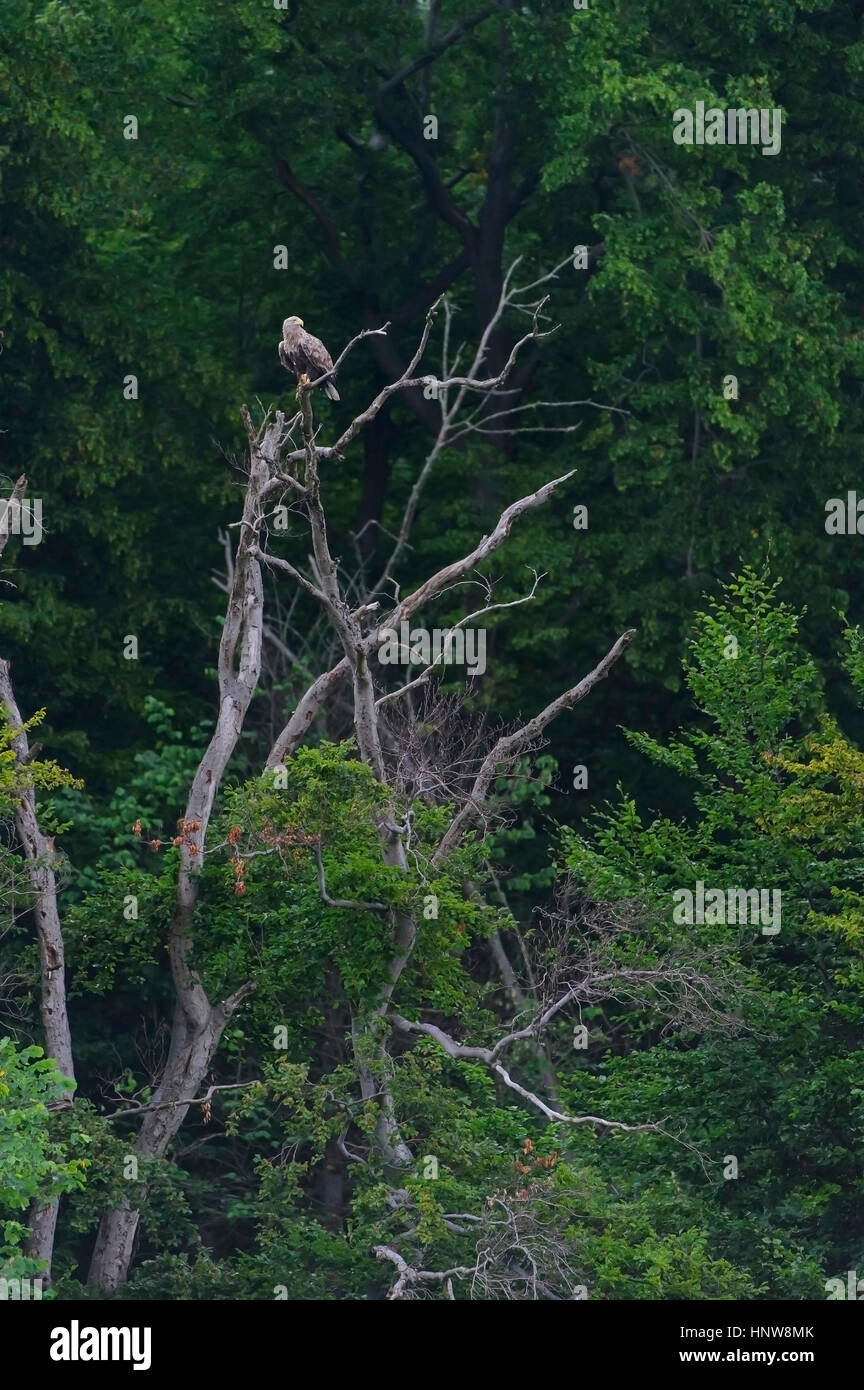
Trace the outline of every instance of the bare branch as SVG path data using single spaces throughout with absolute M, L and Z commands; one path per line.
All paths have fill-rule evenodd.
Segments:
M 448 635 L 493 612 L 513 608 L 533 600 L 541 577 L 535 571 L 533 584 L 529 593 L 517 599 L 490 604 L 465 616 L 448 629 Z M 400 698 L 413 689 L 427 682 L 432 672 L 445 664 L 448 653 L 446 640 L 440 656 L 426 667 L 417 677 L 398 689 L 378 698 L 375 704 L 377 708 Z
M 282 558 L 260 550 L 259 546 L 255 545 L 250 549 L 251 556 L 267 565 L 269 568 L 287 573 L 297 584 L 318 601 L 326 605 L 328 601 L 326 594 L 291 564 Z
M 433 865 L 439 866 L 457 845 L 465 831 L 478 814 L 487 797 L 497 769 L 500 764 L 529 745 L 558 715 L 572 708 L 586 696 L 612 669 L 634 637 L 636 629 L 630 629 L 621 635 L 594 669 L 575 686 L 560 696 L 518 730 L 499 739 L 485 760 L 478 774 L 469 800 L 461 809 L 448 828 L 432 858 Z
M 585 1124 L 608 1130 L 612 1129 L 632 1132 L 641 1131 L 663 1132 L 657 1123 L 629 1124 L 591 1115 L 581 1116 L 572 1116 L 551 1109 L 537 1096 L 514 1081 L 501 1063 L 495 1063 L 491 1070 L 502 1079 L 505 1085 L 520 1095 L 541 1112 L 552 1122 L 574 1125 Z
M 1 556 L 11 535 L 16 516 L 21 512 L 21 500 L 27 488 L 28 482 L 26 476 L 22 475 L 16 482 L 8 499 L 0 521 L 0 554 Z
M 534 492 L 514 502 L 504 510 L 491 534 L 483 537 L 469 554 L 440 570 L 410 595 L 400 601 L 389 615 L 384 625 L 391 626 L 409 618 L 433 598 L 467 574 L 490 555 L 495 552 L 508 537 L 514 521 L 525 512 L 543 504 L 559 487 L 574 475 L 575 469 L 545 484 Z
M 376 901 L 363 902 L 332 897 L 327 891 L 323 861 L 320 844 L 315 844 L 314 851 L 316 860 L 318 883 L 322 899 L 326 905 L 338 908 L 378 912 L 387 911 L 387 905 Z
M 659 1131 L 659 1125 L 651 1123 L 633 1125 L 596 1116 L 573 1116 L 554 1110 L 533 1093 L 516 1083 L 496 1057 L 503 1047 L 520 1038 L 532 1036 L 539 1030 L 539 1024 L 509 1035 L 492 1049 L 459 1044 L 440 1028 L 433 1024 L 410 1021 L 398 1014 L 391 1012 L 386 1017 L 402 1032 L 423 1034 L 433 1038 L 452 1059 L 481 1060 L 511 1089 L 546 1116 L 550 1122 L 573 1124 L 589 1124 L 607 1129 L 616 1129 L 630 1131 Z M 563 1000 L 557 1007 L 562 1007 L 569 1000 Z
M 362 330 L 351 339 L 334 363 L 333 368 L 317 377 L 312 381 L 302 382 L 298 388 L 298 399 L 302 399 L 303 395 L 324 384 L 336 375 L 342 364 L 356 345 L 368 337 L 381 336 L 386 336 L 391 325 L 387 322 L 379 328 Z
M 266 768 L 272 771 L 294 754 L 303 741 L 309 728 L 334 691 L 350 678 L 351 668 L 347 657 L 343 657 L 334 667 L 318 676 L 298 703 L 291 717 L 268 755 Z
M 399 1253 L 391 1246 L 379 1245 L 372 1248 L 378 1260 L 387 1260 L 395 1265 L 399 1275 L 396 1282 L 387 1293 L 387 1300 L 397 1300 L 405 1296 L 412 1286 L 421 1283 L 445 1283 L 454 1277 L 465 1278 L 473 1276 L 477 1271 L 477 1266 L 457 1266 L 445 1271 L 431 1271 L 421 1270 L 409 1265 Z
M 195 1105 L 207 1106 L 215 1093 L 246 1088 L 262 1084 L 257 1079 L 246 1082 L 215 1085 L 211 1085 L 205 1095 L 197 1097 L 186 1097 L 155 1104 L 142 1105 L 134 1104 L 124 1109 L 109 1113 L 101 1117 L 107 1121 L 111 1121 L 129 1116 L 182 1106 L 187 1107 Z

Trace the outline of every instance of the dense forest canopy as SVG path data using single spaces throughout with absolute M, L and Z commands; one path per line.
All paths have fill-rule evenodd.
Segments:
M 0 818 L 0 1277 L 38 1278 L 56 1299 L 806 1300 L 864 1264 L 860 1154 L 864 1121 L 864 718 L 862 396 L 864 341 L 862 6 L 852 0 L 601 0 L 267 0 L 0 0 L 0 472 Z M 677 141 L 675 113 L 776 112 L 778 139 Z M 292 315 L 332 353 L 339 398 L 285 369 L 277 346 Z

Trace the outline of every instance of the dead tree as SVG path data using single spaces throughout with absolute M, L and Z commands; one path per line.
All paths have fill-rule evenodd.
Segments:
M 418 394 L 431 412 L 432 438 L 406 500 L 390 552 L 377 574 L 369 574 L 369 553 L 364 544 L 367 530 L 380 524 L 369 520 L 351 537 L 354 551 L 353 573 L 339 566 L 343 598 L 353 607 L 371 613 L 394 592 L 422 502 L 444 454 L 471 440 L 515 439 L 520 435 L 575 434 L 584 422 L 574 411 L 599 410 L 627 416 L 627 410 L 590 399 L 524 402 L 511 385 L 522 353 L 557 330 L 543 328 L 549 291 L 570 261 L 564 261 L 533 279 L 518 281 L 521 259 L 515 259 L 504 274 L 499 296 L 473 350 L 457 341 L 455 314 L 446 295 L 437 300 L 428 314 L 420 348 L 400 378 L 386 388 L 329 449 L 315 445 L 318 464 L 338 463 L 343 449 L 372 427 L 398 394 L 407 400 Z M 348 661 L 340 657 L 316 683 L 311 684 L 297 706 L 295 722 L 284 729 L 282 737 L 292 741 L 308 722 L 337 709 L 342 723 L 342 694 L 349 677 Z M 286 600 L 277 603 L 282 623 L 268 616 L 264 629 L 265 645 L 274 656 L 297 667 L 298 652 L 306 664 L 315 653 L 309 649 L 309 627 L 296 619 L 296 595 L 308 592 L 300 584 Z M 532 330 L 518 339 L 499 373 L 488 375 L 491 341 L 503 322 L 512 317 L 530 319 Z M 438 371 L 419 374 L 420 363 L 427 353 L 431 326 L 438 319 L 441 326 Z M 318 660 L 340 642 L 324 611 L 323 633 L 316 623 Z M 364 331 L 356 337 L 339 360 L 339 366 L 356 342 L 369 341 L 378 346 L 389 338 L 389 324 L 384 329 Z M 218 586 L 226 592 L 231 576 L 230 553 L 224 573 L 213 577 Z M 269 765 L 276 766 L 286 751 L 276 739 Z M 289 468 L 297 469 L 302 451 L 297 451 L 288 461 Z M 296 478 L 291 478 L 291 488 L 296 492 Z M 424 684 L 430 672 L 419 678 Z
M 523 515 L 546 502 L 572 474 L 552 480 L 504 509 L 495 527 L 472 550 L 434 574 L 410 594 L 392 599 L 387 612 L 368 592 L 352 602 L 329 543 L 326 516 L 321 493 L 321 466 L 344 456 L 346 450 L 395 393 L 414 389 L 430 379 L 418 374 L 437 306 L 432 307 L 417 351 L 402 376 L 382 390 L 368 408 L 355 418 L 333 446 L 319 445 L 312 407 L 312 386 L 301 384 L 298 391 L 301 443 L 283 462 L 282 484 L 293 493 L 294 506 L 307 520 L 312 549 L 311 575 L 269 551 L 256 551 L 263 564 L 288 578 L 318 602 L 339 639 L 343 654 L 338 664 L 317 678 L 303 695 L 272 749 L 266 765 L 273 769 L 296 753 L 317 713 L 339 685 L 350 683 L 358 754 L 392 795 L 377 825 L 382 862 L 407 872 L 406 825 L 398 814 L 399 790 L 391 783 L 382 745 L 382 706 L 404 696 L 432 673 L 429 668 L 397 691 L 383 692 L 375 677 L 375 661 L 383 628 L 394 632 L 467 577 L 505 542 L 514 524 Z M 388 1080 L 387 1032 L 412 1028 L 392 1007 L 401 976 L 412 956 L 419 925 L 410 913 L 391 912 L 392 952 L 373 1010 L 353 1020 L 355 1067 L 361 1096 L 378 1107 L 376 1142 L 385 1169 L 397 1183 L 398 1174 L 414 1162 L 411 1151 L 403 1141 Z M 618 638 L 592 671 L 523 725 L 499 738 L 484 756 L 470 790 L 431 857 L 434 867 L 441 866 L 485 814 L 495 775 L 527 751 L 555 718 L 575 706 L 612 670 L 634 635 L 630 630 Z M 438 382 L 438 394 L 444 399 L 441 448 L 457 429 L 473 428 L 473 421 L 457 425 L 446 401 L 502 397 L 521 349 L 548 335 L 540 325 L 545 298 L 533 304 L 530 331 L 515 344 L 500 373 L 483 375 L 486 347 L 482 342 L 467 374 L 449 373 Z M 419 491 L 414 488 L 392 560 L 373 592 L 383 594 L 407 539 Z M 515 1091 L 527 1096 L 496 1059 L 495 1070 Z M 492 602 L 461 621 L 467 623 L 498 607 Z M 427 476 L 437 455 L 434 450 L 424 472 Z
M 218 656 L 219 709 L 215 730 L 200 762 L 189 793 L 182 827 L 177 895 L 167 948 L 175 994 L 175 1005 L 167 1063 L 139 1131 L 135 1150 L 145 1159 L 161 1157 L 176 1134 L 205 1077 L 224 1030 L 239 1004 L 255 987 L 247 981 L 226 999 L 212 1004 L 190 959 L 193 921 L 200 890 L 200 872 L 207 829 L 224 772 L 237 744 L 260 675 L 264 600 L 257 542 L 263 521 L 263 500 L 283 443 L 285 422 L 281 414 L 259 435 L 252 434 L 248 480 L 227 609 Z M 125 1281 L 132 1258 L 140 1210 L 128 1201 L 106 1213 L 100 1224 L 88 1277 L 91 1283 L 110 1289 Z
M 317 714 L 334 698 L 349 699 L 358 753 L 386 792 L 376 829 L 383 863 L 407 873 L 406 827 L 384 748 L 384 711 L 434 674 L 431 667 L 397 690 L 383 690 L 377 658 L 382 625 L 396 630 L 468 577 L 504 544 L 518 519 L 547 502 L 572 474 L 553 479 L 505 508 L 490 533 L 407 595 L 401 595 L 395 574 L 422 491 L 439 453 L 462 432 L 478 428 L 523 428 L 519 414 L 533 406 L 508 406 L 509 381 L 521 352 L 549 335 L 542 318 L 546 299 L 524 300 L 546 277 L 517 291 L 531 327 L 514 345 L 500 369 L 488 374 L 489 337 L 485 335 L 465 372 L 448 355 L 450 312 L 445 305 L 444 371 L 437 383 L 443 430 L 411 496 L 393 556 L 373 589 L 348 582 L 331 550 L 321 480 L 328 465 L 340 460 L 397 394 L 418 391 L 430 380 L 420 369 L 439 306 L 432 306 L 414 357 L 399 378 L 383 388 L 331 445 L 321 444 L 312 409 L 313 391 L 327 379 L 298 386 L 298 413 L 288 422 L 280 412 L 256 428 L 243 408 L 250 447 L 243 511 L 227 579 L 228 600 L 218 658 L 219 709 L 215 729 L 193 780 L 179 834 L 180 860 L 174 912 L 166 945 L 175 995 L 169 1052 L 150 1105 L 141 1108 L 135 1150 L 145 1161 L 163 1156 L 191 1107 L 204 1103 L 199 1092 L 228 1021 L 255 986 L 247 980 L 220 1002 L 210 1001 L 191 957 L 208 827 L 228 763 L 235 750 L 260 678 L 266 624 L 262 567 L 315 601 L 338 642 L 339 659 L 310 682 L 265 759 L 271 770 L 295 755 Z M 388 916 L 392 949 L 373 1008 L 354 1017 L 352 1037 L 358 1092 L 377 1111 L 376 1146 L 394 1191 L 413 1157 L 402 1137 L 389 1083 L 388 1037 L 415 1029 L 397 1010 L 398 986 L 417 941 L 418 923 L 410 913 L 375 906 Z M 433 864 L 441 865 L 487 815 L 495 776 L 532 748 L 550 722 L 585 698 L 612 670 L 634 635 L 625 631 L 592 670 L 520 727 L 504 733 L 482 752 L 473 780 L 434 852 Z M 90 1284 L 111 1290 L 127 1279 L 139 1221 L 139 1208 L 126 1199 L 101 1218 L 89 1273 Z M 265 522 L 268 508 L 285 497 L 308 527 L 311 555 L 308 573 L 271 550 Z M 502 1067 L 499 1047 L 489 1059 L 497 1074 L 525 1099 L 534 1100 Z M 386 327 L 358 334 L 341 354 L 334 371 L 362 338 L 386 334 Z M 490 600 L 463 620 L 463 624 L 510 604 L 497 604 Z M 500 311 L 514 303 L 512 285 L 508 280 Z M 333 904 L 327 892 L 319 863 L 322 899 Z M 575 1122 L 595 1122 L 595 1117 L 560 1117 Z

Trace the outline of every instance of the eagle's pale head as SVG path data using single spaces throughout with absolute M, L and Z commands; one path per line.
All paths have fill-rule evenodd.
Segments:
M 290 316 L 283 321 L 283 334 L 287 334 L 290 329 L 304 328 L 304 321 L 297 316 Z

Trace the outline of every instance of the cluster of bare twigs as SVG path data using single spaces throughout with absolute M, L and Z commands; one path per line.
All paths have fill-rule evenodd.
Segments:
M 531 937 L 532 988 L 536 998 L 547 1008 L 566 998 L 579 1007 L 604 1002 L 641 1007 L 662 1023 L 661 1031 L 679 1030 L 737 1032 L 742 1020 L 723 1003 L 731 997 L 740 999 L 742 983 L 733 965 L 734 949 L 692 942 L 685 955 L 679 948 L 654 944 L 654 926 L 649 908 L 635 901 L 597 902 L 566 880 L 558 888 L 554 905 L 537 913 L 537 930 Z
M 443 1219 L 448 1230 L 474 1239 L 474 1261 L 442 1270 L 429 1270 L 412 1263 L 392 1245 L 375 1246 L 376 1258 L 392 1263 L 397 1275 L 386 1296 L 391 1301 L 415 1301 L 443 1296 L 455 1302 L 457 1288 L 461 1296 L 488 1301 L 560 1301 L 587 1297 L 587 1290 L 579 1266 L 579 1253 L 574 1239 L 565 1233 L 573 1220 L 560 1196 L 549 1186 L 536 1184 L 512 1194 L 497 1192 L 489 1196 L 480 1213 L 450 1213 Z

